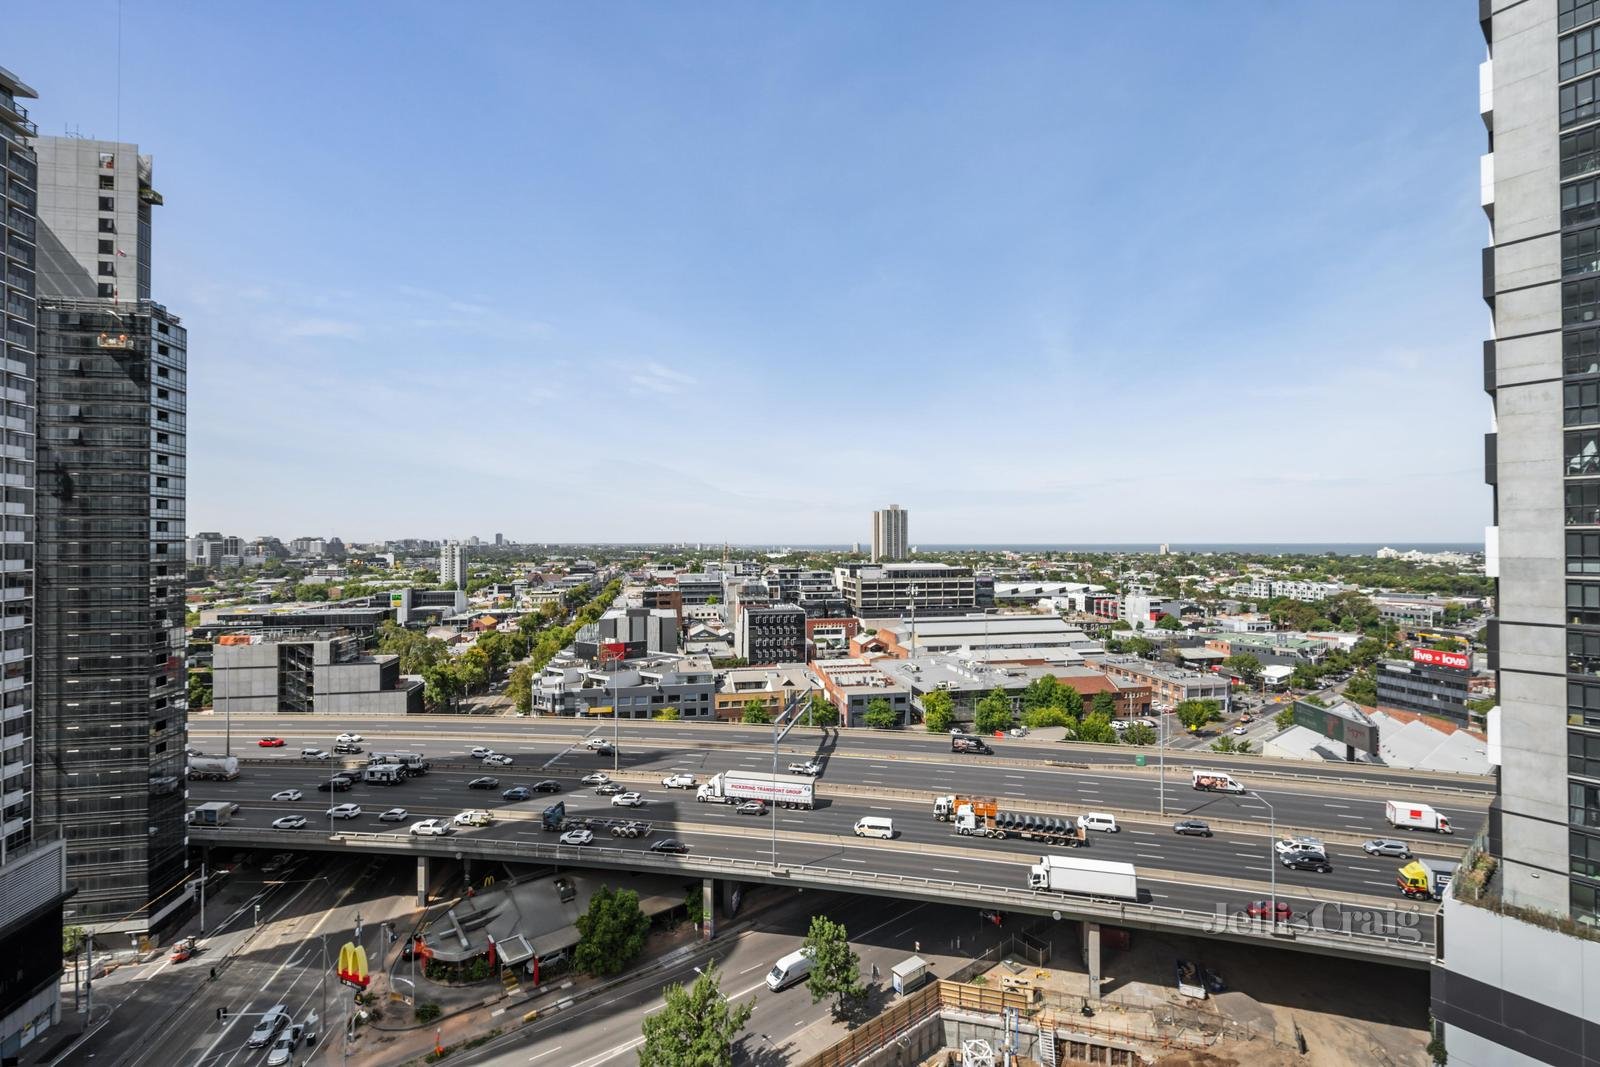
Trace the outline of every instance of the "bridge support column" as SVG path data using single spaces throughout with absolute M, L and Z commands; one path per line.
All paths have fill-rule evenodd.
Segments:
M 1098 923 L 1083 921 L 1082 942 L 1084 959 L 1088 980 L 1088 996 L 1096 1000 L 1100 999 L 1102 986 L 1101 963 L 1101 929 Z
M 416 899 L 418 907 L 426 907 L 428 903 L 429 859 L 426 855 L 418 855 L 417 862 Z
M 715 920 L 716 908 L 716 881 L 711 878 L 704 878 L 702 885 L 702 904 L 703 914 L 702 935 L 704 940 L 711 940 L 715 935 L 716 924 Z

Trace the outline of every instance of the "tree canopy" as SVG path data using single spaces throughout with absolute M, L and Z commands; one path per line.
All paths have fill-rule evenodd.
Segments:
M 925 694 L 922 699 L 924 723 L 928 731 L 936 733 L 947 733 L 955 721 L 954 701 L 949 692 L 942 689 L 935 689 Z
M 842 1014 L 848 1002 L 862 997 L 866 990 L 860 979 L 858 955 L 851 949 L 845 927 L 822 915 L 814 915 L 803 946 L 815 962 L 806 982 L 814 1003 L 830 996 L 836 997 L 834 1008 L 835 1014 Z
M 1014 721 L 1011 699 L 1002 688 L 997 687 L 975 705 L 975 730 L 981 733 L 991 733 L 1010 729 Z
M 643 950 L 649 927 L 649 920 L 640 909 L 637 893 L 632 890 L 613 890 L 608 886 L 601 886 L 590 899 L 587 910 L 577 918 L 575 925 L 580 939 L 573 953 L 573 964 L 578 970 L 591 975 L 603 977 L 621 973 Z
M 714 962 L 706 964 L 692 985 L 672 984 L 664 989 L 664 1007 L 645 1016 L 643 1024 L 644 1041 L 638 1052 L 638 1067 L 731 1067 L 733 1060 L 732 1049 L 735 1038 L 747 1023 L 754 1008 L 753 1000 L 734 1006 L 720 992 L 720 975 Z

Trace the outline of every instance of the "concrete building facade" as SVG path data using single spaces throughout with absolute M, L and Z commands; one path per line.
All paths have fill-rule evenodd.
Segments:
M 421 714 L 424 686 L 420 678 L 401 676 L 397 655 L 363 655 L 358 637 L 328 633 L 284 632 L 223 635 L 213 647 L 213 707 L 218 714 Z
M 863 618 L 897 618 L 914 610 L 920 616 L 968 614 L 976 607 L 975 581 L 971 568 L 937 563 L 886 563 L 882 564 L 847 564 L 835 569 L 835 582 L 856 616 Z
M 873 512 L 872 550 L 871 559 L 874 563 L 899 561 L 908 558 L 908 512 L 892 503 L 887 508 Z
M 457 543 L 452 542 L 440 547 L 439 567 L 440 583 L 455 589 L 465 589 L 467 583 L 466 562 L 466 549 Z
M 735 626 L 735 654 L 753 665 L 799 662 L 806 659 L 807 622 L 805 611 L 796 605 L 783 603 L 770 603 L 745 606 L 738 611 Z

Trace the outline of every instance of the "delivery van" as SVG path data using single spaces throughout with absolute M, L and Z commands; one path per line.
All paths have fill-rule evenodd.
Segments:
M 779 959 L 766 978 L 767 986 L 773 991 L 778 991 L 805 979 L 813 969 L 813 959 L 806 950 L 800 949 Z
M 892 819 L 884 817 L 876 817 L 870 816 L 861 818 L 854 826 L 854 834 L 859 837 L 871 837 L 887 839 L 893 839 L 895 835 Z
M 1090 812 L 1078 817 L 1077 823 L 1079 827 L 1088 830 L 1110 833 L 1116 833 L 1119 829 L 1115 817 L 1108 813 Z

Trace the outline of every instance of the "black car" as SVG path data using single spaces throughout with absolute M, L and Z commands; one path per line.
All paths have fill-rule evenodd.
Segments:
M 360 754 L 363 750 L 361 745 L 352 743 L 336 743 L 333 747 L 334 754 Z
M 1298 850 L 1285 853 L 1279 858 L 1286 868 L 1314 871 L 1320 873 L 1329 873 L 1333 869 L 1326 856 L 1322 853 L 1308 850 Z
M 561 785 L 556 781 L 547 779 L 539 781 L 532 786 L 532 791 L 540 793 L 559 793 L 561 790 Z
M 509 801 L 523 801 L 531 798 L 532 792 L 526 787 L 522 786 L 518 786 L 505 790 L 502 794 L 503 799 Z
M 467 784 L 470 789 L 494 789 L 499 787 L 500 783 L 499 779 L 491 776 L 485 776 L 471 779 Z
M 597 787 L 595 791 L 597 794 L 609 796 L 619 794 L 626 791 L 624 787 L 615 783 L 607 783 Z
M 1187 819 L 1176 822 L 1173 827 L 1175 833 L 1181 835 L 1203 836 L 1208 838 L 1214 835 L 1207 823 L 1202 820 L 1194 819 Z
M 656 842 L 651 845 L 649 851 L 657 853 L 684 854 L 689 853 L 689 845 L 675 838 L 667 838 Z
M 320 783 L 317 787 L 319 791 L 329 792 L 336 791 L 347 791 L 352 788 L 353 783 L 351 779 L 343 777 L 334 777 L 326 781 Z

